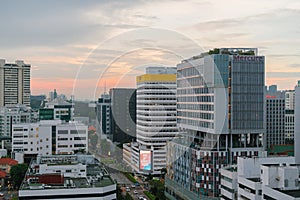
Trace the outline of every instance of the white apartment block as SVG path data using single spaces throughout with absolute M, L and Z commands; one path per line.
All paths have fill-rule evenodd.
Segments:
M 288 90 L 286 91 L 285 92 L 285 109 L 288 110 L 294 110 L 295 106 L 295 90 Z
M 30 70 L 31 66 L 27 64 L 23 63 L 25 62 L 20 60 L 15 61 L 15 63 L 5 63 L 5 59 L 0 59 L 0 106 L 3 106 L 11 104 L 23 104 L 29 107 L 30 107 Z
M 298 171 L 294 169 L 293 174 L 294 178 L 290 177 L 288 179 L 289 182 L 292 182 L 289 187 L 285 187 L 282 185 L 286 176 L 291 174 L 289 170 L 290 166 L 295 165 L 295 157 L 254 157 L 250 158 L 242 157 L 238 157 L 238 164 L 234 166 L 229 166 L 221 169 L 221 194 L 220 196 L 221 200 L 233 200 L 242 199 L 261 200 L 265 199 L 269 200 L 273 198 L 274 199 L 284 199 L 279 197 L 289 190 L 298 190 L 294 187 L 290 187 L 294 184 L 295 186 L 295 177 L 298 177 Z M 277 190 L 279 192 L 273 192 Z
M 58 120 L 48 120 L 46 121 L 41 121 L 37 123 L 31 123 L 17 124 L 13 125 L 12 140 L 12 152 L 22 152 L 25 154 L 47 155 L 62 154 L 73 154 L 77 150 L 83 150 L 88 153 L 88 128 L 86 125 L 76 122 L 72 122 L 66 123 L 62 121 Z
M 295 108 L 295 90 L 288 90 L 286 91 L 285 92 L 285 137 L 286 141 L 292 143 L 294 139 L 294 126 L 295 122 L 294 120 L 295 116 L 294 112 Z
M 284 129 L 285 139 L 288 141 L 292 141 L 294 140 L 294 136 L 295 130 L 294 131 L 295 125 L 295 117 L 294 110 L 285 110 L 285 131 Z
M 10 137 L 12 133 L 11 126 L 12 128 L 12 124 L 27 123 L 29 123 L 31 119 L 31 111 L 24 105 L 7 105 L 3 107 L 0 107 L 0 132 L 2 136 L 5 136 Z

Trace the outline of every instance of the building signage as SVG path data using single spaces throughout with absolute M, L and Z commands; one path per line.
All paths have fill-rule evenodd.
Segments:
M 236 61 L 264 61 L 264 56 L 247 56 L 239 55 L 235 55 L 234 57 L 233 55 L 233 60 Z

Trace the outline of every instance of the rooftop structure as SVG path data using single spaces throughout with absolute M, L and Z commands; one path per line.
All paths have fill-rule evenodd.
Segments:
M 19 190 L 19 199 L 88 199 L 116 199 L 116 185 L 109 175 L 107 171 L 102 164 L 91 155 L 54 155 L 52 156 L 38 156 L 37 159 L 32 161 L 26 174 L 23 182 Z

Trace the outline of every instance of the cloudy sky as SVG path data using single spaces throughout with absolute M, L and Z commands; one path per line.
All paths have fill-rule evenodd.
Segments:
M 221 0 L 208 1 L 204 0 L 156 0 L 150 1 L 127 0 L 117 1 L 67 0 L 45 1 L 36 0 L 18 1 L 10 1 L 1 1 L 0 24 L 0 57 L 12 62 L 17 59 L 21 59 L 32 65 L 32 94 L 46 94 L 55 88 L 61 93 L 69 95 L 73 93 L 79 99 L 90 99 L 98 97 L 105 87 L 135 87 L 135 76 L 141 74 L 146 66 L 152 65 L 175 66 L 181 59 L 190 57 L 214 47 L 259 47 L 259 54 L 266 56 L 267 84 L 278 84 L 279 89 L 292 89 L 300 77 L 300 2 L 296 0 L 254 0 L 250 1 L 230 0 L 225 1 Z

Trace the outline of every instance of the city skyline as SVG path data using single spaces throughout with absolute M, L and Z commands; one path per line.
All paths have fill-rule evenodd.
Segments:
M 277 84 L 280 89 L 293 89 L 300 74 L 300 53 L 297 47 L 300 42 L 298 38 L 300 28 L 293 22 L 300 16 L 300 3 L 296 1 L 279 1 L 253 1 L 249 2 L 231 1 L 222 2 L 194 1 L 185 2 L 175 1 L 155 1 L 151 2 L 137 1 L 90 1 L 83 3 L 79 1 L 72 2 L 62 1 L 52 3 L 32 1 L 26 2 L 3 2 L 3 11 L 0 15 L 3 19 L 9 15 L 10 20 L 1 20 L 1 25 L 6 30 L 0 33 L 1 43 L 0 51 L 1 57 L 10 63 L 20 59 L 32 65 L 32 73 L 31 90 L 32 94 L 44 94 L 54 88 L 69 96 L 74 92 L 77 99 L 95 99 L 102 93 L 105 81 L 108 87 L 135 87 L 135 75 L 141 75 L 146 65 L 153 65 L 176 66 L 183 58 L 187 58 L 216 47 L 258 47 L 260 55 L 266 55 L 266 85 Z M 107 74 L 103 73 L 108 65 L 110 70 Z M 11 10 L 15 11 L 13 15 L 10 14 Z

